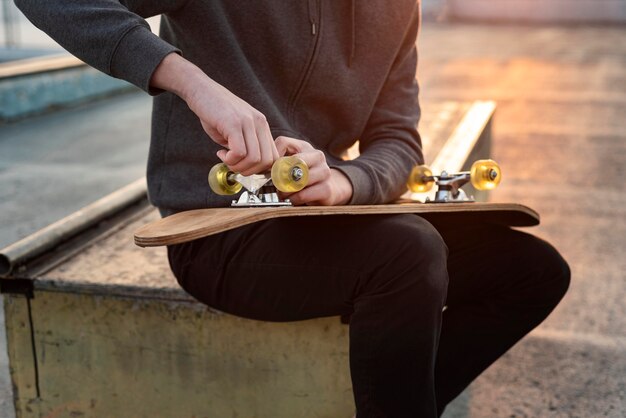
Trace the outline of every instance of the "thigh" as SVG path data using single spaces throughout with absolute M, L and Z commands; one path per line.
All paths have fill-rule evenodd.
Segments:
M 567 265 L 556 249 L 544 240 L 525 232 L 504 226 L 482 224 L 484 225 L 454 226 L 436 225 L 449 249 L 448 267 L 449 283 L 447 305 L 451 306 L 489 300 L 496 300 L 502 303 L 513 303 L 523 299 L 527 301 L 534 300 L 540 302 L 542 298 L 553 298 L 554 294 L 562 293 L 562 281 L 558 279 L 566 275 Z
M 442 241 L 437 232 L 427 221 L 412 215 L 372 216 L 337 216 L 286 218 L 261 222 L 214 236 L 169 248 L 170 264 L 182 287 L 199 300 L 215 308 L 241 316 L 258 319 L 280 321 L 298 320 L 323 316 L 352 314 L 355 298 L 382 284 L 371 283 L 376 272 L 398 271 L 411 257 L 407 255 Z

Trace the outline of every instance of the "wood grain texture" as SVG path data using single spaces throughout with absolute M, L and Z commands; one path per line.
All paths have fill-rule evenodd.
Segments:
M 399 214 L 415 213 L 426 218 L 445 222 L 464 223 L 494 223 L 512 226 L 533 226 L 539 224 L 539 213 L 523 205 L 510 203 L 475 203 L 401 203 L 382 205 L 315 206 L 243 208 L 208 208 L 181 212 L 140 227 L 134 234 L 135 245 L 146 247 L 172 245 L 190 241 L 261 221 L 278 218 L 300 216 Z

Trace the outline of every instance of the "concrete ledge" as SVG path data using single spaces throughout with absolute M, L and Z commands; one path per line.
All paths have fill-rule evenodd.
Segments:
M 94 69 L 74 57 L 65 54 L 56 56 L 40 57 L 0 64 L 0 122 L 6 122 L 49 111 L 55 108 L 69 106 L 134 88 L 131 84 L 121 80 L 113 78 Z

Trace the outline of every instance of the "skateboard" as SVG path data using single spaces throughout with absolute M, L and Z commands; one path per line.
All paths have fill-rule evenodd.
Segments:
M 226 165 L 218 164 L 211 168 L 208 178 L 209 185 L 213 192 L 222 195 L 234 195 L 241 192 L 239 198 L 232 201 L 230 208 L 209 208 L 180 212 L 145 225 L 139 228 L 134 235 L 135 244 L 142 247 L 162 246 L 179 244 L 237 228 L 257 222 L 276 218 L 304 216 L 413 214 L 421 216 L 431 221 L 455 224 L 492 223 L 518 227 L 539 225 L 539 214 L 530 208 L 517 203 L 490 203 L 477 202 L 460 187 L 470 182 L 478 190 L 491 190 L 498 186 L 502 176 L 500 166 L 494 160 L 478 160 L 472 165 L 470 170 L 457 173 L 443 172 L 435 176 L 425 164 L 413 168 L 407 182 L 408 189 L 414 193 L 426 193 L 437 187 L 433 199 L 427 198 L 425 203 L 403 198 L 392 204 L 328 206 L 293 206 L 288 199 L 281 200 L 277 192 L 295 192 L 304 188 L 308 180 L 308 168 L 305 162 L 294 156 L 278 158 L 268 173 L 246 176 L 230 171 Z

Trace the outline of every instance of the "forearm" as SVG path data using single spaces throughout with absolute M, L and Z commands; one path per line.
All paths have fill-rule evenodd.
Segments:
M 246 102 L 232 93 L 225 87 L 213 80 L 198 67 L 177 53 L 172 53 L 164 57 L 150 78 L 150 88 L 167 91 L 176 94 L 186 102 L 189 107 L 198 117 L 205 131 L 211 140 L 223 147 L 216 155 L 229 166 L 231 170 L 247 175 L 263 172 L 279 157 L 265 117 Z
M 171 92 L 177 95 L 186 101 L 190 99 L 194 90 L 199 89 L 204 85 L 210 81 L 209 77 L 200 69 L 195 65 L 176 53 L 171 53 L 165 57 L 157 67 L 152 75 L 150 82 L 150 87 Z

